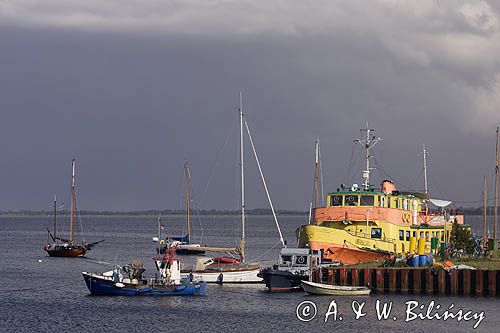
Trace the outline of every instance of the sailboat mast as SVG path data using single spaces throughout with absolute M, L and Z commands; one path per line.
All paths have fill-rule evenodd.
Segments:
M 497 125 L 496 132 L 496 153 L 495 180 L 495 186 L 494 207 L 494 234 L 493 238 L 497 240 L 497 228 L 498 206 L 498 191 L 499 169 L 499 128 Z
M 242 234 L 242 240 L 245 241 L 245 202 L 244 179 L 244 152 L 243 129 L 243 117 L 244 117 L 242 105 L 242 92 L 240 92 L 239 106 L 240 126 L 240 161 L 241 183 L 241 212 Z
M 74 239 L 74 232 L 75 212 L 75 159 L 73 159 L 72 162 L 72 172 L 71 193 L 71 227 L 70 242 L 72 243 Z
M 57 210 L 56 206 L 57 204 L 57 200 L 56 195 L 54 195 L 54 199 L 53 212 L 54 213 L 53 216 L 53 234 L 55 240 L 56 238 L 56 215 Z
M 484 213 L 483 219 L 484 217 L 483 226 L 483 246 L 486 247 L 487 227 L 487 177 L 488 176 L 484 175 L 484 179 L 483 196 L 483 210 L 484 208 L 483 215 Z
M 187 225 L 187 236 L 188 244 L 190 241 L 190 202 L 189 183 L 189 174 L 188 163 L 186 162 L 184 166 L 185 177 L 186 181 L 186 201 Z
M 318 190 L 319 170 L 319 140 L 318 138 L 315 142 L 315 165 L 314 184 L 314 208 L 318 208 L 318 199 L 319 195 Z

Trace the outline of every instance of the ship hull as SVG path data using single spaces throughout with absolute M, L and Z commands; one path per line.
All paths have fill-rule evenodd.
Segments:
M 264 281 L 269 291 L 274 292 L 285 292 L 296 291 L 301 290 L 301 280 L 307 279 L 307 275 L 294 274 L 288 271 L 273 269 L 275 268 L 267 268 L 260 271 L 259 275 Z
M 68 246 L 45 246 L 44 249 L 50 257 L 78 257 L 83 256 L 85 255 L 87 250 L 84 246 L 79 246 L 72 245 Z
M 205 294 L 206 290 L 206 283 L 192 283 L 179 285 L 165 286 L 160 284 L 156 286 L 152 286 L 146 283 L 138 284 L 127 284 L 123 283 L 119 284 L 108 278 L 92 273 L 83 272 L 83 277 L 91 295 L 127 296 L 187 296 L 191 295 L 196 296 Z
M 195 280 L 200 280 L 209 283 L 235 283 L 239 284 L 254 283 L 262 283 L 263 279 L 257 275 L 260 271 L 260 268 L 256 268 L 252 269 L 228 270 L 222 269 L 218 271 L 196 271 L 190 272 Z M 183 271 L 180 275 L 184 278 L 189 278 L 189 272 L 185 272 Z M 219 277 L 222 273 L 222 282 Z

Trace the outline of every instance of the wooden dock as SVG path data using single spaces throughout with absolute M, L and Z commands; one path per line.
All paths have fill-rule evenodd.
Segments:
M 368 286 L 374 293 L 384 294 L 445 295 L 486 296 L 500 296 L 500 270 L 458 270 L 454 269 L 449 271 L 439 268 L 334 268 L 322 268 L 313 271 L 313 281 L 323 283 L 347 286 Z

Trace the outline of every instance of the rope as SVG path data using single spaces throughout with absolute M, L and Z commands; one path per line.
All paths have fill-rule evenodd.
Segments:
M 281 241 L 276 242 L 271 248 L 270 248 L 262 254 L 254 259 L 250 260 L 250 262 L 254 261 L 258 261 L 260 259 L 265 255 L 275 248 L 277 245 L 281 244 Z

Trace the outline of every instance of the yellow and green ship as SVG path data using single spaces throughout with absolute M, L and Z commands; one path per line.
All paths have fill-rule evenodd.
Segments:
M 363 171 L 364 183 L 362 188 L 355 184 L 348 188 L 343 187 L 327 195 L 327 206 L 313 209 L 310 224 L 301 226 L 297 230 L 297 235 L 300 247 L 308 247 L 322 252 L 324 259 L 340 262 L 346 265 L 386 258 L 392 255 L 402 255 L 415 252 L 418 241 L 425 244 L 425 252 L 431 252 L 431 243 L 445 242 L 449 240 L 453 222 L 464 224 L 464 216 L 450 211 L 445 211 L 444 207 L 450 204 L 450 201 L 430 199 L 426 193 L 408 192 L 398 191 L 394 183 L 389 180 L 383 180 L 379 189 L 374 189 L 369 182 L 369 170 L 370 149 L 377 143 L 368 126 L 366 130 L 366 139 L 358 140 L 366 149 L 367 169 Z M 430 213 L 428 207 L 430 203 L 438 207 L 439 213 Z

